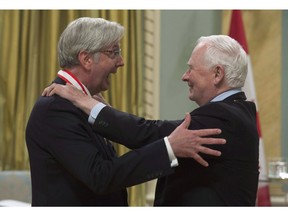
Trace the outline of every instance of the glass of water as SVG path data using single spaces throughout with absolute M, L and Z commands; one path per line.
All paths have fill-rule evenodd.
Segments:
M 276 179 L 288 179 L 288 164 L 286 159 L 280 158 L 278 159 L 277 158 L 269 160 L 269 168 L 268 172 L 269 178 Z

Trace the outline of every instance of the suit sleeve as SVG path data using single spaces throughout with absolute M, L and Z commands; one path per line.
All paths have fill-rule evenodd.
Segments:
M 58 98 L 58 102 L 50 101 L 50 104 L 45 103 L 41 108 L 34 110 L 30 125 L 27 134 L 31 142 L 37 142 L 41 145 L 30 147 L 33 151 L 37 148 L 41 148 L 51 156 L 47 156 L 47 164 L 56 174 L 57 170 L 57 166 L 54 161 L 58 163 L 73 176 L 97 193 L 102 194 L 108 193 L 122 189 L 173 173 L 164 141 L 159 140 L 135 151 L 131 151 L 120 157 L 110 158 L 105 158 L 101 149 L 101 144 L 98 135 L 94 133 L 87 121 L 87 117 L 69 102 L 65 100 Z
M 157 140 L 162 139 L 166 136 L 170 135 L 173 130 L 182 122 L 180 121 L 168 121 L 154 120 L 150 120 L 117 110 L 107 106 L 101 110 L 93 125 L 93 129 L 103 136 L 111 140 L 122 144 L 131 149 L 139 148 Z

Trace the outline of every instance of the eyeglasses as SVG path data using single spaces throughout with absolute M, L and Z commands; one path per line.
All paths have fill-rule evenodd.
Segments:
M 100 51 L 104 53 L 109 53 L 109 55 L 113 55 L 113 57 L 116 57 L 121 56 L 121 49 L 117 49 L 113 50 L 106 50 Z

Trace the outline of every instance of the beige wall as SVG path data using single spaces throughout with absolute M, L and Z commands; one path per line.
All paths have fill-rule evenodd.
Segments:
M 264 149 L 266 157 L 266 163 L 269 158 L 282 156 L 281 155 L 281 93 L 281 21 L 282 11 L 262 10 L 243 10 L 242 15 L 246 36 L 248 46 L 248 50 L 252 63 L 259 112 Z M 228 34 L 231 16 L 231 11 L 223 11 L 222 16 L 222 34 Z

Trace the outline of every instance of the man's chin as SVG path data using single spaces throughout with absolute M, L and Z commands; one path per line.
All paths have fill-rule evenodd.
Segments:
M 189 100 L 196 102 L 195 101 L 195 97 L 192 96 L 194 95 L 189 95 Z
M 110 87 L 110 82 L 108 81 L 106 81 L 105 84 L 104 83 L 101 87 L 101 91 L 107 91 Z

